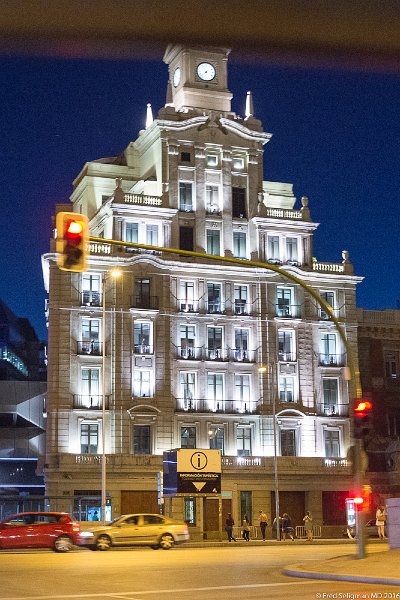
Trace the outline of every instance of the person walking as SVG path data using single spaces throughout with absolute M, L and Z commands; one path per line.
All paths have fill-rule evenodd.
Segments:
M 284 542 L 286 539 L 286 535 L 289 535 L 290 539 L 294 541 L 293 531 L 294 531 L 291 520 L 288 514 L 289 513 L 284 513 L 282 517 L 281 527 L 282 529 L 282 538 Z
M 266 514 L 263 510 L 259 510 L 259 521 L 261 533 L 263 541 L 266 541 L 266 528 L 268 524 L 268 519 Z
M 250 540 L 250 524 L 247 515 L 245 515 L 242 524 L 242 531 L 243 539 L 249 542 Z
M 313 519 L 311 515 L 310 511 L 307 511 L 303 519 L 306 535 L 308 541 L 312 541 L 313 539 Z
M 386 539 L 385 533 L 386 513 L 385 509 L 383 505 L 379 505 L 376 511 L 376 524 L 378 531 L 378 535 L 380 539 Z
M 226 526 L 225 528 L 227 533 L 228 539 L 229 542 L 233 541 L 232 540 L 236 542 L 236 538 L 234 537 L 233 532 L 234 521 L 232 517 L 231 513 L 228 513 L 226 520 Z

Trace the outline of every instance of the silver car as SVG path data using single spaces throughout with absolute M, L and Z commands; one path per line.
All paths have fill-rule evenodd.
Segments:
M 188 528 L 186 523 L 157 514 L 130 514 L 121 516 L 104 526 L 98 526 L 89 529 L 84 540 L 83 544 L 93 550 L 99 550 L 103 551 L 107 550 L 112 546 L 124 546 L 147 545 L 154 549 L 162 548 L 166 550 L 171 548 L 176 544 L 182 543 L 190 539 Z

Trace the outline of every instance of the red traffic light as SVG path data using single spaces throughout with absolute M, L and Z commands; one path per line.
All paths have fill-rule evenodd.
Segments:
M 66 237 L 71 238 L 79 238 L 82 234 L 84 229 L 82 221 L 72 220 L 70 220 L 70 221 L 67 225 L 64 237 L 64 240 Z
M 87 261 L 88 247 L 87 249 L 89 231 L 88 230 L 88 216 L 77 213 L 61 212 L 57 214 L 56 220 L 57 238 L 56 240 L 57 262 L 60 269 L 69 271 L 80 272 L 85 271 L 87 267 Z
M 356 497 L 353 499 L 354 503 L 354 504 L 358 505 L 362 505 L 364 501 L 364 498 L 362 497 Z
M 360 400 L 356 400 L 354 407 L 354 411 L 355 415 L 363 416 L 369 412 L 370 411 L 372 411 L 372 404 L 369 400 L 361 399 Z

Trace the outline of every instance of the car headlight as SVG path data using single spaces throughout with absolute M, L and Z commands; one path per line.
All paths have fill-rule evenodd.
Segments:
M 94 537 L 94 534 L 92 532 L 86 531 L 84 531 L 80 533 L 81 537 L 87 538 Z

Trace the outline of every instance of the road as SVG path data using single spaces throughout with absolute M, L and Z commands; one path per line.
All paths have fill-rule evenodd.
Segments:
M 0 551 L 0 600 L 154 600 L 186 599 L 191 600 L 259 600 L 300 598 L 314 600 L 328 598 L 327 594 L 343 593 L 342 598 L 356 598 L 355 594 L 377 592 L 383 593 L 391 590 L 398 593 L 400 588 L 378 589 L 378 586 L 340 582 L 327 582 L 289 578 L 280 573 L 284 566 L 299 561 L 329 558 L 354 552 L 354 548 L 338 544 L 333 546 L 301 545 L 287 543 L 277 546 L 264 546 L 258 543 L 249 545 L 237 544 L 227 547 L 209 547 L 187 548 L 183 546 L 169 551 L 142 549 L 113 549 L 107 552 L 92 552 L 88 550 L 77 550 L 68 554 L 58 554 L 45 550 Z

